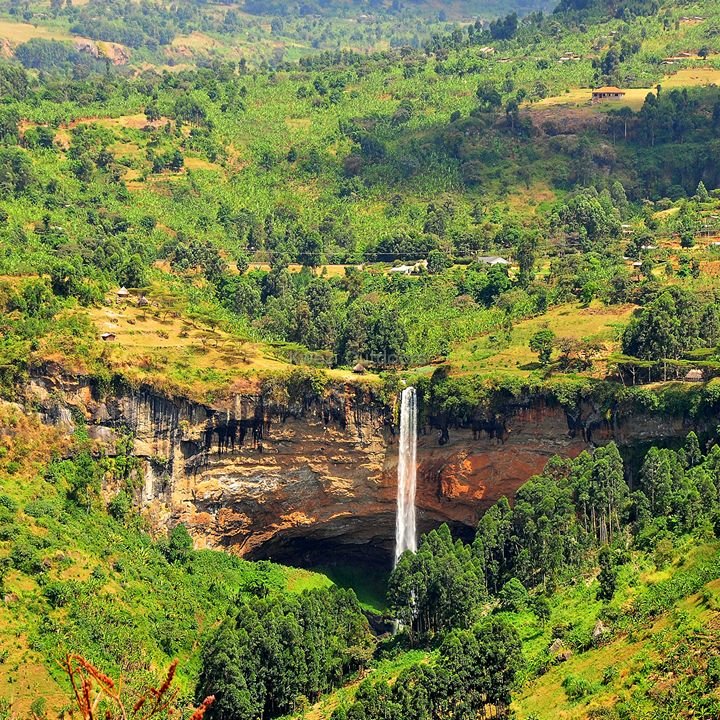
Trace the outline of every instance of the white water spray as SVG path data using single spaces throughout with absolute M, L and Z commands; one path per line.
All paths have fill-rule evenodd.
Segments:
M 398 472 L 395 558 L 395 565 L 405 550 L 417 551 L 415 498 L 416 494 L 417 413 L 416 389 L 408 386 L 401 394 L 400 437 Z

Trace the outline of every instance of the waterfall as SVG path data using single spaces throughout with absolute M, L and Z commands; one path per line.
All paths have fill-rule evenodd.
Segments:
M 416 510 L 415 506 L 416 484 L 417 417 L 417 408 L 416 389 L 408 386 L 401 394 L 400 435 L 398 474 L 396 529 L 395 564 L 406 549 L 415 552 L 417 548 L 416 527 Z

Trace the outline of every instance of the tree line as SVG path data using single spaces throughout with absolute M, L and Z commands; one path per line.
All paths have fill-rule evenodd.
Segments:
M 307 591 L 297 595 L 268 596 L 266 587 L 258 586 L 250 597 L 243 598 L 234 616 L 225 621 L 205 644 L 202 655 L 202 668 L 195 695 L 206 697 L 208 689 L 217 698 L 207 717 L 217 720 L 236 720 L 240 718 L 260 718 L 267 720 L 293 712 L 318 699 L 320 695 L 340 686 L 353 674 L 365 667 L 372 654 L 373 642 L 367 622 L 352 591 L 336 588 Z
M 552 592 L 559 584 L 597 559 L 597 552 L 604 551 L 606 571 L 598 592 L 607 594 L 621 554 L 630 545 L 647 551 L 688 533 L 712 538 L 720 528 L 720 445 L 713 442 L 704 453 L 696 434 L 691 432 L 680 449 L 651 447 L 637 471 L 631 474 L 614 443 L 584 452 L 574 459 L 552 458 L 541 475 L 533 477 L 520 488 L 512 504 L 504 497 L 487 510 L 479 522 L 473 542 L 453 541 L 447 526 L 431 532 L 422 539 L 417 552 L 404 554 L 389 581 L 388 599 L 391 613 L 402 621 L 414 645 L 454 628 L 469 628 L 481 617 L 488 603 L 507 609 L 532 607 L 539 597 Z

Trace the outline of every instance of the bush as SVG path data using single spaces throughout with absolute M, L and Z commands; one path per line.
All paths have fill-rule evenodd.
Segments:
M 654 562 L 658 569 L 661 569 L 668 565 L 672 559 L 674 550 L 672 539 L 666 537 L 660 540 L 655 547 L 654 558 Z
M 6 508 L 11 514 L 17 512 L 18 506 L 17 502 L 9 496 L 5 494 L 0 494 L 0 507 Z
M 132 502 L 130 496 L 124 491 L 120 491 L 108 504 L 108 512 L 116 521 L 123 522 L 126 520 L 132 509 Z
M 580 626 L 573 629 L 566 638 L 566 640 L 571 647 L 577 652 L 583 652 L 591 648 L 593 643 L 592 630 L 589 628 Z
M 707 671 L 707 675 L 709 680 L 715 685 L 720 684 L 720 656 L 713 656 L 708 660 Z
M 46 699 L 42 697 L 37 697 L 31 704 L 30 709 L 33 717 L 36 718 L 41 719 L 45 717 L 47 703 Z
M 501 589 L 499 595 L 501 609 L 512 612 L 520 612 L 527 606 L 528 600 L 528 592 L 521 582 L 516 578 L 512 578 Z
M 70 581 L 58 581 L 50 581 L 43 589 L 43 594 L 53 608 L 59 608 L 66 605 L 77 596 L 79 589 L 76 582 Z
M 55 501 L 39 499 L 31 501 L 25 506 L 24 511 L 26 515 L 36 518 L 47 517 L 51 517 L 56 519 L 61 515 L 61 510 Z
M 618 675 L 618 669 L 614 666 L 609 666 L 604 669 L 602 679 L 602 685 L 609 685 L 613 683 L 617 679 Z
M 568 636 L 572 629 L 572 627 L 569 623 L 565 622 L 553 625 L 551 629 L 551 636 L 554 638 L 564 639 Z
M 578 701 L 590 695 L 594 694 L 597 690 L 596 686 L 586 679 L 573 675 L 567 675 L 562 682 L 562 686 L 569 700 L 574 701 Z
M 178 524 L 170 533 L 166 545 L 161 548 L 169 562 L 183 564 L 189 560 L 193 551 L 193 541 L 184 524 Z
M 38 548 L 29 538 L 23 537 L 17 539 L 14 543 L 10 555 L 13 566 L 18 570 L 28 575 L 36 575 L 42 571 L 42 560 Z

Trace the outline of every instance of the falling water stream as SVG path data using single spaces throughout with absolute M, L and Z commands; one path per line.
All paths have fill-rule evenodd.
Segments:
M 400 428 L 400 439 L 398 469 L 397 509 L 396 522 L 395 565 L 405 550 L 417 551 L 416 527 L 416 510 L 415 506 L 416 484 L 417 419 L 417 401 L 415 388 L 409 387 L 403 390 L 401 397 Z

